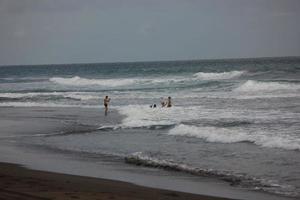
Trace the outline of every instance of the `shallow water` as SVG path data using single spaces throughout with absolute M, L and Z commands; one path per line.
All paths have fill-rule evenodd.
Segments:
M 277 58 L 275 59 L 262 59 L 168 62 L 133 63 L 90 64 L 51 66 L 20 66 L 0 67 L 0 106 L 33 107 L 83 107 L 102 109 L 102 99 L 106 94 L 112 98 L 111 107 L 122 116 L 121 120 L 114 120 L 107 123 L 100 121 L 93 122 L 78 120 L 77 129 L 63 130 L 62 134 L 22 139 L 27 144 L 40 145 L 55 149 L 89 153 L 97 155 L 109 155 L 124 159 L 129 164 L 141 165 L 178 171 L 198 176 L 206 176 L 224 180 L 235 186 L 289 196 L 299 196 L 300 190 L 300 120 L 300 58 Z M 160 108 L 161 97 L 172 96 L 173 108 Z M 154 103 L 159 106 L 155 110 L 148 107 Z M 62 121 L 68 121 L 68 116 L 63 116 Z

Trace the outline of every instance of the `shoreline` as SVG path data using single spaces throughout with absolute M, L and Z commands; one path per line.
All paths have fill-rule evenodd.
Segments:
M 156 196 L 149 199 L 187 199 L 178 194 L 192 194 L 191 199 L 241 199 L 248 200 L 252 199 L 273 200 L 294 199 L 287 197 L 279 196 L 259 191 L 253 191 L 231 186 L 226 182 L 216 179 L 208 177 L 196 177 L 183 173 L 176 173 L 172 171 L 128 165 L 124 162 L 115 161 L 114 159 L 90 156 L 76 152 L 72 152 L 58 151 L 39 146 L 34 146 L 40 143 L 33 143 L 29 138 L 35 138 L 35 139 L 47 137 L 53 134 L 73 134 L 96 130 L 98 126 L 112 125 L 117 122 L 121 121 L 122 117 L 115 110 L 111 110 L 110 116 L 106 117 L 99 110 L 95 110 L 82 108 L 54 108 L 0 107 L 0 113 L 2 113 L 0 126 L 1 130 L 0 147 L 0 180 L 1 187 L 0 196 L 8 195 L 7 199 L 28 199 L 33 197 L 27 196 L 38 194 L 41 192 L 45 195 L 53 194 L 59 192 L 54 185 L 47 185 L 48 194 L 42 187 L 39 192 L 34 190 L 35 186 L 44 185 L 51 180 L 59 181 L 73 177 L 79 177 L 75 185 L 80 185 L 71 189 L 63 181 L 56 184 L 64 186 L 56 199 L 58 199 L 70 190 L 74 190 L 81 191 L 79 186 L 84 185 L 83 195 L 80 199 L 94 199 L 89 196 L 83 197 L 88 192 L 90 187 L 95 189 L 91 192 L 98 193 L 96 185 L 109 182 L 113 188 L 118 187 L 114 185 L 124 184 L 133 187 L 131 191 L 144 191 L 146 187 L 148 193 L 143 193 L 143 197 L 124 198 L 115 191 L 111 192 L 113 199 L 146 199 L 147 196 L 164 191 L 174 192 L 177 194 L 171 198 L 167 195 Z M 23 197 L 9 197 L 9 195 L 18 195 L 20 192 Z M 30 182 L 31 173 L 35 178 L 34 182 Z M 65 196 L 60 199 L 78 199 Z M 13 188 L 3 190 L 7 184 Z M 92 185 L 86 187 L 92 179 L 94 181 Z M 104 194 L 111 189 L 107 185 Z M 23 193 L 26 188 L 34 188 Z M 42 180 L 41 177 L 47 177 L 47 180 Z M 25 173 L 28 178 L 23 178 Z M 3 169 L 9 169 L 5 173 Z M 99 199 L 111 199 L 105 197 Z M 216 195 L 221 198 L 215 198 Z M 50 190 L 52 186 L 54 190 Z
M 0 194 L 1 198 L 9 200 L 18 199 L 30 200 L 37 199 L 91 199 L 89 200 L 98 199 L 118 199 L 122 200 L 129 199 L 166 199 L 207 200 L 230 200 L 227 198 L 217 197 L 180 192 L 161 189 L 157 189 L 141 186 L 126 182 L 105 179 L 57 173 L 28 169 L 20 165 L 5 163 L 0 163 Z

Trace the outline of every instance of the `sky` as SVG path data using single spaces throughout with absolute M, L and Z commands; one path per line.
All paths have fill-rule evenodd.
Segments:
M 109 62 L 153 61 L 170 60 L 209 59 L 263 57 L 292 56 L 300 56 L 300 0 L 105 0 L 0 0 L 0 65 L 83 63 Z

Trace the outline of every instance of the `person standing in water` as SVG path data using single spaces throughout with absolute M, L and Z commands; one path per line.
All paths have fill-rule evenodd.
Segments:
M 167 100 L 166 105 L 168 107 L 172 107 L 171 97 L 169 96 Z
M 108 105 L 110 101 L 110 97 L 109 99 L 108 96 L 106 96 L 103 101 L 104 101 L 105 113 L 105 115 L 107 115 L 108 109 Z

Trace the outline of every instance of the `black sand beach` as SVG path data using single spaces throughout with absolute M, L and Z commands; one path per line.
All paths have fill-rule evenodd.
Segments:
M 136 185 L 124 182 L 101 179 L 55 173 L 33 170 L 26 169 L 20 166 L 6 163 L 0 163 L 0 175 L 1 179 L 0 184 L 0 199 L 10 200 L 23 199 L 21 200 L 48 199 L 55 199 L 60 200 L 71 199 L 94 200 L 106 199 L 131 200 L 146 199 L 144 200 L 160 199 L 169 200 L 173 199 L 198 200 L 224 200 L 228 198 L 211 197 L 202 195 L 198 195 L 173 191 L 149 188 Z

